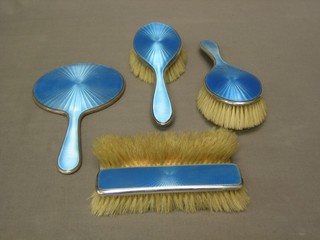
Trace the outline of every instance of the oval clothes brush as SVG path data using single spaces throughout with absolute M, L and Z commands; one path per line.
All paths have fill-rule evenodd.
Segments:
M 58 168 L 61 173 L 65 174 L 69 174 L 73 173 L 79 169 L 81 164 L 80 149 L 80 131 L 79 129 L 80 121 L 84 115 L 106 108 L 120 98 L 125 88 L 125 84 L 123 78 L 116 70 L 102 65 L 92 64 L 74 64 L 63 66 L 51 71 L 40 78 L 33 87 L 33 96 L 36 103 L 42 108 L 48 111 L 68 116 L 69 124 L 66 134 L 58 159 Z
M 207 119 L 220 126 L 226 128 L 238 130 L 254 127 L 262 123 L 267 115 L 267 109 L 265 101 L 261 96 L 262 88 L 260 81 L 252 74 L 228 64 L 221 58 L 217 44 L 213 41 L 209 40 L 203 40 L 200 45 L 201 49 L 215 62 L 215 64 L 211 71 L 206 75 L 204 85 L 198 95 L 197 102 L 197 106 L 200 111 Z
M 155 87 L 153 99 L 152 110 L 154 119 L 158 125 L 166 126 L 172 121 L 173 113 L 172 107 L 169 95 L 166 88 L 166 82 L 171 82 L 178 78 L 185 70 L 186 55 L 181 46 L 181 41 L 177 32 L 169 26 L 162 23 L 154 22 L 143 26 L 139 29 L 134 38 L 133 45 L 133 51 L 131 49 L 129 61 L 133 74 L 145 81 L 151 83 L 155 83 Z

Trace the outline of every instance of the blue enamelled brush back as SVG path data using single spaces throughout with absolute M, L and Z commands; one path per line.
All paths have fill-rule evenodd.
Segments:
M 205 164 L 203 165 L 188 165 L 166 166 L 133 167 L 125 168 L 110 168 L 100 170 L 97 177 L 97 192 L 102 195 L 142 194 L 150 194 L 162 192 L 181 192 L 204 191 L 222 191 L 227 189 L 232 190 L 236 190 L 242 188 L 242 180 L 239 168 L 234 164 Z
M 258 99 L 262 92 L 262 87 L 260 81 L 252 74 L 240 69 L 233 66 L 227 63 L 221 58 L 217 44 L 213 41 L 209 40 L 205 40 L 201 42 L 201 48 L 210 56 L 214 58 L 215 65 L 213 69 L 207 74 L 205 81 L 206 87 L 210 92 L 221 100 L 236 105 L 243 105 L 248 104 Z

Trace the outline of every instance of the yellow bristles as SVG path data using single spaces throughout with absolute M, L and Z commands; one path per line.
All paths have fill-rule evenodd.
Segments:
M 216 98 L 203 86 L 199 92 L 197 100 L 197 104 L 198 108 L 207 120 L 211 121 L 217 125 L 225 128 L 239 130 L 250 128 L 260 125 L 266 117 L 267 113 L 267 109 L 266 105 L 265 100 L 261 97 L 256 101 L 248 105 L 239 106 L 225 103 Z
M 224 129 L 212 130 L 196 133 L 183 133 L 177 134 L 170 132 L 158 132 L 135 136 L 127 136 L 125 137 L 113 135 L 107 135 L 99 139 L 94 143 L 93 152 L 100 163 L 101 168 L 111 168 L 135 166 L 177 165 L 186 164 L 224 163 L 230 161 L 230 157 L 234 154 L 238 147 L 237 135 L 232 132 Z
M 143 63 L 139 57 L 132 48 L 129 57 L 129 62 L 131 69 L 132 72 L 135 76 L 148 83 L 154 84 L 155 80 L 155 75 L 153 71 L 147 65 Z M 165 81 L 168 83 L 175 81 L 177 79 L 185 72 L 187 57 L 185 50 L 182 48 L 178 55 L 176 57 L 171 64 L 167 69 L 165 73 Z
M 176 134 L 168 132 L 162 133 L 151 133 L 139 136 L 120 137 L 122 136 L 109 135 L 99 138 L 94 144 L 93 150 L 94 154 L 99 160 L 101 169 L 109 168 L 113 168 L 145 166 L 202 164 L 221 163 L 229 163 L 231 156 L 235 153 L 238 148 L 238 143 L 236 134 L 226 129 L 221 129 L 215 130 L 213 129 L 205 132 L 195 133 L 184 133 Z M 240 190 L 209 191 L 205 192 L 169 193 L 144 194 L 125 196 L 105 196 L 94 193 L 92 197 L 91 207 L 92 213 L 99 216 L 104 215 L 114 215 L 132 213 L 140 213 L 151 211 L 162 213 L 167 213 L 176 210 L 190 212 L 194 212 L 200 210 L 234 212 L 243 211 L 249 203 L 249 198 L 246 190 L 243 186 Z
M 126 196 L 102 196 L 95 193 L 92 196 L 91 209 L 93 214 L 99 216 L 106 215 L 110 216 L 123 214 L 142 213 L 150 211 L 161 213 L 168 213 L 176 210 L 188 212 L 190 213 L 202 210 L 207 210 L 215 212 L 236 212 L 243 211 L 247 206 L 250 200 L 247 191 L 244 187 L 242 189 L 229 191 L 200 192 L 180 193 L 149 194 Z

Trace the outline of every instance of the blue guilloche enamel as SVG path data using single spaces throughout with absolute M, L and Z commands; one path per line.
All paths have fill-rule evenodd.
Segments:
M 208 90 L 212 92 L 219 97 L 228 100 L 232 101 L 241 102 L 250 101 L 255 99 L 260 96 L 262 88 L 260 83 L 255 76 L 236 68 L 227 66 L 225 65 L 223 69 L 221 67 L 217 67 L 207 75 L 205 80 L 206 84 Z
M 38 102 L 51 109 L 62 111 L 72 115 L 76 110 L 82 113 L 88 110 L 93 109 L 109 102 L 117 96 L 122 91 L 124 84 L 122 76 L 115 70 L 102 65 L 94 64 L 74 64 L 58 68 L 48 73 L 39 79 L 35 85 L 33 93 Z
M 206 165 L 165 166 L 147 167 L 141 167 L 106 169 L 100 171 L 98 175 L 97 182 L 98 190 L 107 190 L 127 188 L 136 188 L 169 187 L 198 186 L 217 185 L 240 185 L 242 182 L 241 176 L 237 166 L 233 164 L 211 164 Z
M 34 98 L 43 106 L 51 110 L 66 113 L 69 119 L 69 123 L 66 135 L 59 155 L 58 162 L 59 170 L 63 173 L 71 173 L 77 170 L 81 163 L 80 159 L 79 122 L 82 115 L 87 111 L 92 111 L 96 108 L 101 107 L 110 103 L 123 92 L 124 86 L 124 81 L 122 77 L 116 70 L 102 65 L 94 64 L 81 64 L 83 63 L 64 66 L 51 71 L 40 78 L 34 86 L 33 91 Z
M 155 93 L 153 99 L 153 114 L 158 124 L 165 125 L 169 123 L 172 118 L 173 112 L 169 95 L 168 94 L 164 78 L 164 73 L 169 64 L 175 57 L 181 49 L 181 41 L 179 36 L 175 30 L 166 24 L 154 22 L 141 27 L 136 34 L 133 42 L 133 46 L 135 51 L 143 61 L 147 63 L 152 68 L 156 75 Z
M 214 41 L 206 40 L 201 42 L 201 46 L 207 54 L 212 55 L 215 61 L 215 65 L 212 70 L 208 73 L 206 77 L 205 82 L 207 89 L 215 95 L 222 99 L 230 101 L 239 102 L 246 102 L 251 101 L 256 99 L 260 96 L 262 91 L 262 87 L 260 81 L 252 74 L 241 69 L 234 67 L 227 63 L 221 58 L 217 44 Z
M 164 69 L 168 64 L 177 54 L 181 47 L 181 41 L 179 36 L 175 30 L 169 26 L 162 23 L 152 23 L 145 25 L 139 29 L 135 36 L 133 44 L 135 50 L 143 60 L 149 64 L 153 69 L 160 68 Z

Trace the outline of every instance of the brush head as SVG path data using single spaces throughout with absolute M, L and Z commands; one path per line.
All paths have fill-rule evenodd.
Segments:
M 141 58 L 137 55 L 133 48 L 130 51 L 129 60 L 129 64 L 131 68 L 131 71 L 135 77 L 137 77 L 142 80 L 148 83 L 153 84 L 155 83 L 155 75 L 153 71 L 148 65 L 143 62 Z M 180 52 L 178 53 L 176 57 L 165 71 L 165 79 L 166 83 L 170 83 L 175 81 L 176 80 L 185 72 L 187 60 L 187 56 L 186 52 L 184 48 L 181 48 Z
M 199 92 L 197 99 L 197 106 L 200 111 L 206 119 L 214 123 L 219 126 L 230 129 L 239 130 L 251 128 L 259 125 L 265 120 L 267 113 L 267 107 L 265 101 L 262 97 L 257 98 L 257 99 L 249 104 L 243 105 L 237 105 L 231 104 L 227 102 L 222 101 L 210 92 L 209 92 L 204 85 Z
M 222 127 L 238 130 L 254 127 L 262 123 L 266 116 L 266 102 L 261 98 L 262 88 L 261 83 L 257 77 L 248 72 L 233 66 L 224 61 L 220 55 L 218 45 L 213 40 L 203 40 L 200 45 L 201 49 L 214 61 L 215 65 L 205 77 L 205 83 L 199 93 L 197 100 L 197 106 L 201 113 L 209 120 Z
M 163 23 L 154 22 L 143 26 L 138 30 L 134 38 L 133 44 L 133 48 L 130 53 L 129 61 L 133 74 L 143 80 L 149 83 L 155 83 L 155 76 L 154 72 L 165 71 L 165 82 L 171 82 L 175 80 L 185 71 L 186 55 L 184 50 L 182 50 L 181 40 L 177 32 L 171 27 Z
M 226 163 L 230 163 L 230 158 L 238 148 L 237 136 L 233 132 L 223 129 L 204 132 L 187 134 L 187 133 L 176 134 L 167 132 L 165 133 L 152 133 L 139 136 L 125 137 L 110 135 L 99 138 L 94 144 L 93 151 L 100 163 L 101 169 L 112 168 L 184 165 Z M 91 205 L 92 213 L 99 216 L 104 215 L 114 215 L 130 213 L 141 213 L 149 211 L 153 211 L 161 213 L 165 213 L 177 210 L 189 212 L 194 212 L 199 210 L 222 211 L 228 212 L 235 211 L 243 211 L 249 203 L 249 198 L 246 189 L 243 187 L 238 190 L 190 192 L 168 193 L 142 194 L 126 196 L 106 196 L 100 195 L 95 192 L 92 196 L 92 200 Z

